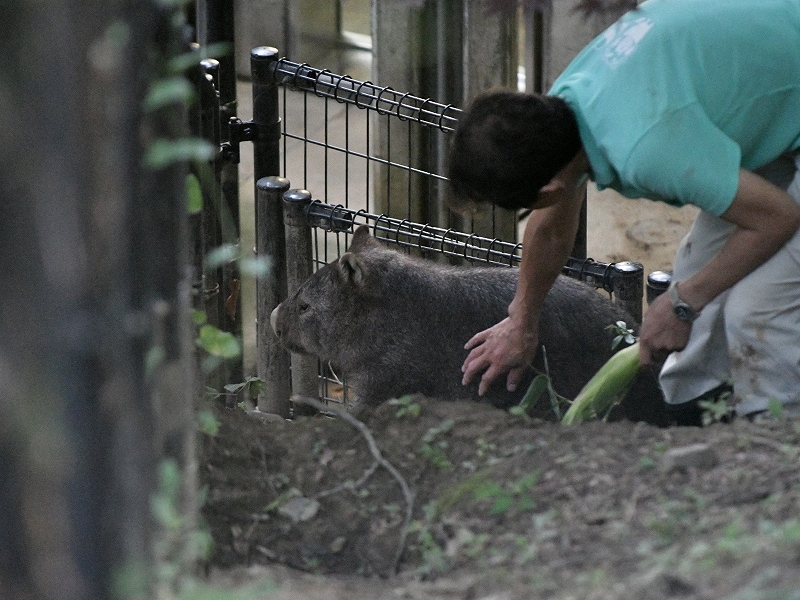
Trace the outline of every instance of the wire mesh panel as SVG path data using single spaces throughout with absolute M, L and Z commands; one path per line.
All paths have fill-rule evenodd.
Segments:
M 292 182 L 293 187 L 309 189 L 326 203 L 388 215 L 397 218 L 515 241 L 517 237 L 516 219 L 500 209 L 487 208 L 488 218 L 475 219 L 449 211 L 446 200 L 445 155 L 451 134 L 462 111 L 453 106 L 331 72 L 281 59 L 274 64 L 273 79 L 281 88 L 281 174 Z M 322 255 L 339 252 L 341 240 L 326 238 L 317 249 Z
M 282 86 L 283 158 L 283 175 L 303 187 L 317 189 L 317 193 L 329 203 L 370 210 L 379 207 L 384 212 L 410 211 L 414 192 L 432 200 L 445 180 L 435 145 L 442 135 L 454 131 L 460 109 L 370 83 L 281 59 L 276 63 L 274 75 L 276 83 Z M 404 202 L 392 208 L 390 193 L 394 187 L 405 192 Z M 377 131 L 385 129 L 388 142 L 381 146 Z M 389 175 L 376 181 L 376 171 L 387 167 Z M 423 187 L 416 189 L 412 183 L 414 176 L 424 179 Z M 389 205 L 389 210 L 383 210 L 382 201 Z M 393 137 L 406 143 L 400 144 L 392 141 Z

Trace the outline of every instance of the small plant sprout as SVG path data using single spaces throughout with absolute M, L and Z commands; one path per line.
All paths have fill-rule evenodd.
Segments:
M 635 343 L 636 339 L 633 329 L 628 327 L 626 322 L 620 320 L 613 324 L 607 326 L 606 329 L 613 331 L 616 335 L 612 342 L 612 350 L 617 348 L 623 340 L 627 345 L 631 345 Z
M 455 423 L 452 419 L 447 419 L 438 427 L 430 428 L 423 437 L 420 451 L 420 455 L 428 459 L 439 469 L 447 469 L 453 466 L 448 459 L 445 452 L 448 447 L 448 442 L 443 439 L 436 439 L 439 435 L 450 431 L 453 427 Z
M 698 406 L 702 409 L 702 424 L 706 426 L 716 422 L 729 422 L 733 416 L 735 411 L 734 407 L 729 403 L 729 399 L 732 393 L 730 390 L 725 390 L 706 400 L 702 400 L 698 402 Z
M 390 400 L 389 404 L 393 405 L 398 407 L 395 416 L 398 418 L 408 417 L 415 418 L 419 417 L 422 408 L 418 402 L 414 401 L 414 397 L 410 395 L 406 395 L 399 398 Z
M 526 392 L 519 404 L 510 408 L 509 412 L 516 416 L 529 416 L 544 393 L 546 394 L 550 402 L 551 408 L 558 419 L 562 419 L 561 406 L 564 399 L 556 393 L 553 387 L 548 364 L 546 347 L 542 344 L 541 348 L 545 371 L 544 373 L 540 373 L 533 379 Z
M 702 422 L 704 426 L 719 422 L 728 422 L 733 415 L 735 409 L 729 404 L 725 398 L 717 398 L 717 399 L 698 401 L 698 405 L 702 410 Z
M 774 418 L 779 419 L 784 416 L 784 407 L 782 403 L 776 398 L 771 398 L 768 402 L 768 413 Z

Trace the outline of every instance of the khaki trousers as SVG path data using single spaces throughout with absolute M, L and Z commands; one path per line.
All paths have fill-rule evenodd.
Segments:
M 777 254 L 705 307 L 693 325 L 687 348 L 669 356 L 661 371 L 660 380 L 668 403 L 677 404 L 689 401 L 725 383 L 732 383 L 737 414 L 744 415 L 766 410 L 771 400 L 779 400 L 788 412 L 800 411 L 800 230 Z M 735 226 L 705 211 L 701 211 L 677 250 L 673 280 L 684 280 L 701 268 L 720 250 Z M 785 155 L 755 172 L 784 189 L 800 203 L 800 163 L 797 156 Z

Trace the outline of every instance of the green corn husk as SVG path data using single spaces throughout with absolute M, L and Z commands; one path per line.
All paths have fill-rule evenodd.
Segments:
M 632 383 L 640 367 L 639 357 L 639 343 L 637 342 L 613 355 L 598 371 L 582 389 L 562 418 L 562 424 L 570 425 L 586 421 L 607 413 L 612 407 L 622 399 Z

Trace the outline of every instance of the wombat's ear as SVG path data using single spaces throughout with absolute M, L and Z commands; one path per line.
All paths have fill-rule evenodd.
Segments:
M 356 255 L 351 252 L 347 252 L 338 259 L 338 273 L 340 277 L 341 283 L 359 286 L 363 283 L 365 275 L 363 262 Z
M 353 235 L 349 249 L 350 252 L 358 252 L 369 248 L 380 247 L 380 243 L 372 236 L 369 234 L 369 225 L 361 225 L 356 230 Z

